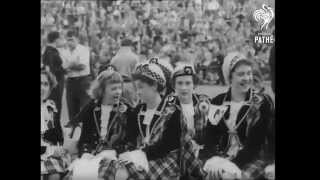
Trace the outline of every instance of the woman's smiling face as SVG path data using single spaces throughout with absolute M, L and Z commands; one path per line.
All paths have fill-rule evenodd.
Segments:
M 120 83 L 112 83 L 108 84 L 105 88 L 104 94 L 104 98 L 108 100 L 107 101 L 111 104 L 115 104 L 119 103 L 122 92 L 122 84 Z
M 253 80 L 253 76 L 252 67 L 249 65 L 242 64 L 235 68 L 231 75 L 231 87 L 243 93 L 247 92 L 252 85 Z

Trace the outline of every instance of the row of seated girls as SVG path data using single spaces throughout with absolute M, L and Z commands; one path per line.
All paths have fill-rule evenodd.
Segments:
M 227 55 L 223 65 L 223 74 L 229 86 L 226 92 L 220 94 L 213 98 L 195 92 L 197 79 L 194 68 L 191 64 L 181 64 L 173 69 L 170 65 L 155 57 L 146 62 L 138 64 L 132 77 L 135 89 L 140 101 L 134 108 L 123 95 L 123 83 L 122 76 L 110 65 L 102 68 L 93 82 L 89 91 L 92 101 L 84 107 L 76 117 L 75 124 L 81 124 L 81 133 L 78 145 L 79 154 L 77 159 L 73 161 L 68 161 L 68 153 L 60 148 L 58 139 L 53 141 L 45 138 L 45 133 L 51 129 L 44 116 L 45 126 L 42 130 L 42 141 L 47 142 L 54 147 L 53 153 L 41 160 L 41 177 L 52 179 L 72 179 L 139 180 L 173 180 L 192 179 L 197 180 L 206 179 L 210 180 L 227 179 L 274 179 L 274 104 L 270 96 L 253 87 L 253 64 L 238 52 Z M 54 104 L 43 95 L 41 107 L 41 112 L 49 116 L 47 119 L 54 120 Z M 41 89 L 47 83 L 48 94 L 53 86 L 48 75 L 41 71 Z M 54 126 L 55 130 L 57 138 L 59 126 Z M 46 150 L 44 154 L 49 154 Z

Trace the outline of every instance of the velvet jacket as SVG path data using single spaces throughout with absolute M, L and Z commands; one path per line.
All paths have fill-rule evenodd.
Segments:
M 235 157 L 231 160 L 241 168 L 246 164 L 260 158 L 260 154 L 264 144 L 265 144 L 268 132 L 268 126 L 269 126 L 274 114 L 273 112 L 274 110 L 273 102 L 270 101 L 271 98 L 265 94 L 254 92 L 253 90 L 249 90 L 246 95 L 246 103 L 241 107 L 236 119 L 236 124 L 238 124 L 243 117 L 244 119 L 237 129 L 237 133 L 242 144 L 242 148 Z M 226 156 L 226 152 L 228 149 L 228 140 L 229 136 L 228 129 L 225 122 L 230 116 L 231 89 L 227 93 L 223 93 L 212 99 L 212 104 L 217 105 L 226 105 L 228 108 L 226 112 L 220 121 L 216 125 L 212 125 L 209 121 L 206 130 L 205 147 L 203 151 L 200 151 L 200 159 L 207 159 L 213 156 Z
M 210 102 L 210 98 L 205 95 L 196 94 L 192 94 L 192 99 L 195 112 L 194 117 L 194 124 L 195 132 L 192 132 L 188 131 L 188 133 L 191 137 L 194 141 L 195 140 L 198 145 L 202 145 L 204 142 L 204 132 L 207 120 L 200 112 L 199 110 L 199 106 L 200 102 L 204 101 L 208 101 L 209 104 Z M 175 103 L 181 110 L 182 112 L 181 105 L 181 104 L 178 98 L 175 98 Z
M 128 120 L 128 126 L 126 140 L 128 146 L 130 150 L 140 149 L 146 153 L 148 160 L 153 160 L 164 157 L 172 151 L 178 150 L 180 146 L 181 129 L 180 120 L 181 112 L 174 103 L 175 97 L 173 96 L 168 96 L 163 98 L 161 102 L 157 108 L 155 113 L 151 121 L 150 128 L 151 132 L 150 135 L 150 139 L 149 143 L 145 143 L 144 139 L 145 135 L 146 126 L 143 122 L 145 115 L 144 115 L 147 107 L 145 103 L 141 103 L 137 105 L 132 114 Z
M 105 149 L 113 149 L 120 153 L 124 151 L 124 145 L 125 129 L 127 124 L 127 120 L 130 116 L 128 115 L 132 112 L 132 107 L 123 99 L 121 99 L 119 104 L 112 105 L 114 106 L 110 113 L 108 125 L 107 127 L 108 129 L 107 133 L 105 137 L 101 137 L 99 133 L 101 132 L 101 103 L 97 101 L 93 100 L 86 105 L 81 111 L 76 118 L 76 122 L 82 122 L 82 129 L 78 145 L 80 155 L 85 152 L 98 152 Z
M 65 72 L 66 73 L 62 66 L 63 61 L 62 60 L 59 54 L 59 52 L 56 48 L 49 46 L 47 46 L 44 53 L 42 57 L 43 59 L 43 63 L 45 66 L 49 66 L 50 70 L 55 76 L 58 82 L 60 82 L 63 80 L 64 76 Z

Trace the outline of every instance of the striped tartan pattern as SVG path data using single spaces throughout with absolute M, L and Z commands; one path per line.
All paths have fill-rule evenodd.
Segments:
M 118 168 L 119 164 L 116 160 L 110 160 L 106 158 L 105 158 L 101 160 L 99 167 L 98 174 L 99 178 L 106 180 L 115 180 L 115 175 Z
M 175 152 L 171 152 L 166 156 L 164 158 L 160 158 L 155 160 L 149 161 L 149 172 L 145 172 L 144 170 L 138 171 L 132 163 L 128 164 L 125 166 L 127 169 L 129 174 L 130 180 L 171 180 L 178 179 L 180 176 L 180 169 L 177 162 L 178 157 L 178 153 L 176 150 Z
M 177 162 L 178 153 L 176 152 L 170 152 L 169 155 L 163 158 L 152 161 L 149 161 L 149 173 L 144 170 L 137 169 L 135 165 L 132 163 L 123 163 L 118 161 L 112 160 L 104 159 L 100 162 L 99 173 L 99 178 L 101 178 L 105 180 L 115 180 L 115 175 L 117 171 L 120 167 L 125 167 L 128 172 L 129 176 L 128 180 L 172 180 L 179 177 L 180 169 Z
M 181 124 L 182 129 L 180 157 L 180 162 L 181 172 L 183 175 L 188 174 L 196 174 L 199 176 L 200 176 L 204 177 L 206 173 L 202 170 L 202 162 L 195 156 L 195 152 L 193 152 L 193 145 L 191 141 L 192 139 L 191 133 L 189 132 L 186 124 L 183 120 L 184 117 L 182 117 Z
M 248 174 L 250 178 L 255 179 L 259 179 L 263 177 L 264 173 L 264 168 L 266 164 L 264 161 L 261 160 L 257 160 L 253 162 L 245 165 L 242 171 Z
M 41 160 L 41 175 L 48 174 L 62 173 L 66 172 L 68 167 L 70 164 L 70 158 L 68 154 L 63 155 L 65 156 L 59 157 L 49 157 L 46 159 L 45 160 Z

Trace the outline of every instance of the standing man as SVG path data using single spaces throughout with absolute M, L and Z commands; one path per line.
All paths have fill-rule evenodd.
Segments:
M 137 101 L 137 97 L 135 92 L 133 90 L 133 86 L 131 74 L 135 71 L 135 65 L 139 62 L 139 57 L 133 52 L 132 48 L 132 44 L 131 40 L 125 38 L 121 43 L 121 47 L 120 48 L 116 54 L 111 60 L 110 64 L 114 66 L 117 70 L 123 77 L 124 83 L 124 97 L 126 97 L 133 106 L 135 105 Z
M 155 36 L 153 39 L 153 46 L 152 53 L 151 57 L 157 57 L 155 56 L 159 57 L 161 52 L 161 50 L 164 44 L 163 40 L 161 36 Z
M 62 45 L 62 39 L 60 36 L 59 32 L 55 31 L 51 32 L 47 35 L 47 45 L 42 57 L 43 62 L 42 60 L 43 66 L 44 66 L 50 70 L 55 76 L 57 81 L 57 86 L 53 89 L 51 94 L 49 98 L 53 100 L 56 104 L 56 105 L 58 112 L 56 118 L 60 120 L 61 108 L 61 104 L 64 86 L 64 79 L 65 71 L 62 66 L 63 62 L 57 48 Z
M 75 125 L 74 118 L 80 111 L 83 106 L 89 102 L 90 98 L 87 93 L 87 89 L 89 88 L 90 83 L 92 79 L 90 71 L 90 51 L 88 47 L 79 44 L 78 35 L 73 31 L 69 31 L 67 34 L 67 41 L 68 47 L 64 55 L 65 63 L 64 61 L 64 66 L 67 70 L 66 97 L 69 115 L 69 121 L 68 125 Z

